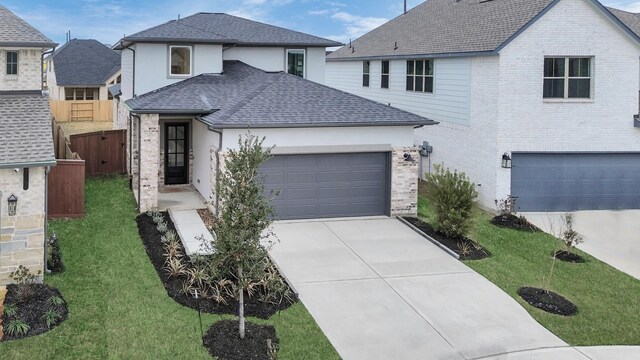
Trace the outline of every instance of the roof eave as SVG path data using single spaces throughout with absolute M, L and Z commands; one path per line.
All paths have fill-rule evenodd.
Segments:
M 327 57 L 326 62 L 339 61 L 351 61 L 374 60 L 401 60 L 405 59 L 428 58 L 437 58 L 460 57 L 468 57 L 491 56 L 498 55 L 498 52 L 494 50 L 488 50 L 484 51 L 464 52 L 442 53 L 426 53 L 412 54 L 390 55 L 361 56 L 353 57 Z
M 54 48 L 58 45 L 57 43 L 49 42 L 0 42 L 0 47 L 9 47 L 32 48 L 43 48 L 47 49 Z
M 28 162 L 5 163 L 0 163 L 0 169 L 7 169 L 24 168 L 28 168 L 48 166 L 55 166 L 57 163 L 55 159 L 51 159 L 53 160 L 48 160 Z
M 215 109 L 129 109 L 130 112 L 137 115 L 148 114 L 171 115 L 187 115 L 192 116 L 203 115 L 207 115 L 212 113 L 216 111 Z
M 191 38 L 180 38 L 158 37 L 125 37 L 120 41 L 118 45 L 113 48 L 115 50 L 121 50 L 128 47 L 133 44 L 138 43 L 156 43 L 179 44 L 220 44 L 222 45 L 230 43 L 236 43 L 239 41 L 235 39 L 213 39 Z
M 323 48 L 330 47 L 343 46 L 344 44 L 336 42 L 318 43 L 293 42 L 237 42 L 236 45 L 240 47 L 245 46 L 263 47 L 272 46 L 270 47 L 276 46 L 280 46 L 291 47 L 295 46 L 302 47 L 316 47 Z
M 396 126 L 426 126 L 439 124 L 439 122 L 427 119 L 423 121 L 397 122 L 368 122 L 364 123 L 356 122 L 326 123 L 299 123 L 293 124 L 289 123 L 255 124 L 232 124 L 216 123 L 210 122 L 203 118 L 201 121 L 217 129 L 243 129 L 252 128 L 257 129 L 272 128 L 276 129 L 285 128 L 307 128 L 342 127 L 362 127 L 383 126 L 387 127 Z

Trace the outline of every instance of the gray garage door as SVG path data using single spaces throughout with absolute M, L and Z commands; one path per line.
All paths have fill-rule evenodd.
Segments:
M 614 209 L 640 209 L 640 153 L 513 153 L 512 158 L 511 183 L 513 196 L 518 196 L 517 203 L 520 211 L 560 211 Z
M 265 191 L 277 190 L 281 191 L 274 204 L 279 219 L 296 219 L 356 216 L 386 215 L 388 206 L 388 153 L 353 153 L 345 154 L 278 155 L 270 159 L 260 168 L 265 177 Z

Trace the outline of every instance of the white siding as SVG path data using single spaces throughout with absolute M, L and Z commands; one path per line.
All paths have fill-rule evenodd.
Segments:
M 321 84 L 325 84 L 325 72 L 326 50 L 325 48 L 307 48 L 306 55 L 306 77 L 307 79 Z
M 213 193 L 211 187 L 211 166 L 212 162 L 211 157 L 211 148 L 217 148 L 219 145 L 219 134 L 212 131 L 208 130 L 207 126 L 200 122 L 194 120 L 192 123 L 192 146 L 194 159 L 193 162 L 193 174 L 192 183 L 202 196 L 208 201 L 213 200 Z
M 433 120 L 461 124 L 468 124 L 469 120 L 470 86 L 470 78 L 471 60 L 467 58 L 453 58 L 449 59 L 435 59 L 434 94 L 406 91 L 406 60 L 394 60 L 390 62 L 390 74 L 389 89 L 381 89 L 381 61 L 371 61 L 370 78 L 370 87 L 362 87 L 362 75 L 363 65 L 362 61 L 335 61 L 326 63 L 326 84 L 330 86 L 421 115 Z
M 233 47 L 223 51 L 223 56 L 224 60 L 237 60 L 254 67 L 262 69 L 266 71 L 284 71 L 285 63 L 285 53 L 283 47 Z
M 609 151 L 640 152 L 640 129 L 633 128 L 633 115 L 638 113 L 639 69 L 640 50 L 627 36 L 602 15 L 587 0 L 563 0 L 505 48 L 501 51 L 499 124 L 498 143 L 499 153 L 523 151 L 542 152 L 572 151 L 577 152 L 605 152 Z M 549 102 L 542 99 L 544 56 L 594 56 L 593 85 L 593 100 L 586 102 Z M 498 182 L 498 196 L 502 197 L 510 193 L 510 171 L 500 171 Z
M 123 102 L 133 97 L 133 52 L 124 48 L 121 52 L 121 70 L 122 74 L 121 91 L 122 93 L 121 98 Z
M 373 145 L 388 145 L 392 147 L 409 147 L 413 145 L 413 126 L 388 126 L 386 127 L 349 127 L 295 128 L 267 129 L 250 129 L 252 134 L 259 137 L 265 137 L 265 146 L 275 145 L 279 147 L 344 146 Z M 237 149 L 239 136 L 247 134 L 247 130 L 235 129 L 225 129 L 223 133 L 223 149 Z

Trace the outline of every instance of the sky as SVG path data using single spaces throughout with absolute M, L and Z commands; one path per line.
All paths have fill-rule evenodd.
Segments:
M 62 44 L 66 41 L 66 33 L 70 30 L 72 38 L 89 38 L 96 39 L 106 44 L 114 44 L 125 35 L 129 35 L 176 18 L 183 17 L 199 12 L 223 12 L 319 36 L 346 43 L 379 26 L 403 12 L 403 0 L 128 0 L 78 0 L 74 1 L 62 0 L 53 1 L 19 0 L 0 0 L 1 4 L 7 7 L 56 42 Z M 633 12 L 640 12 L 640 0 L 599 0 L 605 5 Z M 425 0 L 407 0 L 408 9 L 418 5 Z

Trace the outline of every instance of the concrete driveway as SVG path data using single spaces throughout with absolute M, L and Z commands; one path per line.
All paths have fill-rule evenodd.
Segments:
M 620 211 L 580 211 L 574 212 L 574 229 L 583 235 L 585 242 L 577 247 L 618 269 L 640 280 L 640 210 L 622 210 Z M 528 220 L 550 234 L 552 225 L 557 231 L 561 223 L 561 218 L 564 213 L 523 213 Z
M 513 299 L 487 280 L 447 254 L 397 220 L 387 218 L 292 222 L 276 222 L 274 230 L 280 240 L 271 253 L 278 266 L 299 292 L 300 298 L 339 353 L 345 359 L 476 359 L 538 349 L 563 348 L 568 345 L 541 326 Z M 569 348 L 564 350 L 576 356 L 580 356 L 575 349 Z

